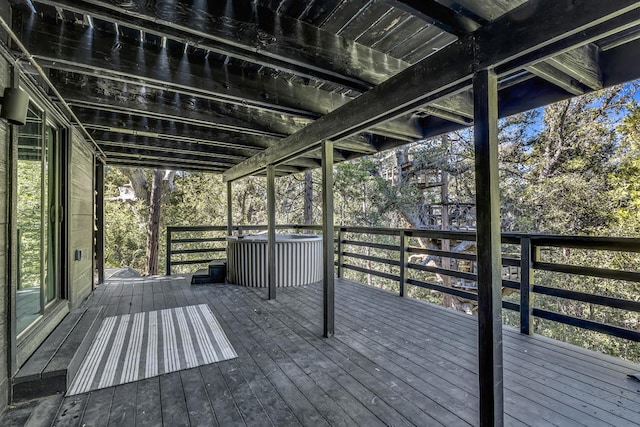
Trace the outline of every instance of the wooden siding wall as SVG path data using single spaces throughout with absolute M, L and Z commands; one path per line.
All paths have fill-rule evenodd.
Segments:
M 93 153 L 88 144 L 79 132 L 74 129 L 71 134 L 71 143 L 69 185 L 69 268 L 69 300 L 74 308 L 92 291 L 93 275 L 93 232 L 94 210 L 94 187 L 93 182 L 94 160 Z M 82 255 L 80 260 L 76 260 L 75 255 L 77 250 L 81 251 Z
M 8 402 L 8 350 L 10 346 L 8 331 L 8 315 L 9 297 L 11 290 L 11 286 L 9 282 L 9 261 L 7 248 L 9 244 L 9 231 L 8 210 L 11 206 L 8 202 L 10 196 L 9 185 L 8 164 L 10 145 L 10 128 L 6 121 L 0 119 L 0 350 L 0 386 L 0 412 L 4 409 Z M 10 87 L 11 73 L 10 64 L 0 56 L 0 88 Z

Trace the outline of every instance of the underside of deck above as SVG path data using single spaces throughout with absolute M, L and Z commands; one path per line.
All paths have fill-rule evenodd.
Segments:
M 49 83 L 51 98 L 63 105 L 94 141 L 107 164 L 188 169 L 223 173 L 228 180 L 263 172 L 266 165 L 275 164 L 278 176 L 321 166 L 320 141 L 334 140 L 334 160 L 342 161 L 469 126 L 473 120 L 472 74 L 479 69 L 493 68 L 498 72 L 500 115 L 507 115 L 640 77 L 640 13 L 637 2 L 488 0 L 477 1 L 461 0 L 319 0 L 309 1 L 237 0 L 232 2 L 67 0 L 10 0 L 12 17 L 3 17 L 13 30 L 12 50 L 28 72 Z

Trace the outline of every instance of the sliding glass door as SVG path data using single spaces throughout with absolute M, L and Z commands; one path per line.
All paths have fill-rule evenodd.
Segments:
M 27 124 L 19 129 L 17 171 L 17 189 L 18 265 L 16 301 L 16 333 L 19 335 L 44 314 L 47 305 L 59 296 L 59 281 L 57 271 L 59 251 L 58 247 L 59 237 L 59 167 L 58 132 L 54 126 L 46 122 L 44 113 L 30 103 L 27 119 Z

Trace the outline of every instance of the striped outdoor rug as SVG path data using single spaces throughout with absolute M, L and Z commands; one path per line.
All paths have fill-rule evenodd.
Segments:
M 236 353 L 217 320 L 206 304 L 110 317 L 104 319 L 99 330 L 68 391 L 68 395 L 73 395 L 155 376 L 237 357 Z

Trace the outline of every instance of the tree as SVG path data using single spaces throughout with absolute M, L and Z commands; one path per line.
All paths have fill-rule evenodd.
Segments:
M 631 106 L 631 113 L 624 118 L 618 129 L 621 135 L 621 141 L 616 154 L 618 165 L 612 176 L 614 186 L 611 197 L 619 203 L 614 213 L 614 219 L 618 234 L 629 236 L 640 236 L 640 181 L 637 177 L 640 177 L 640 107 L 634 102 Z
M 162 206 L 173 187 L 173 179 L 176 171 L 168 171 L 156 169 L 148 171 L 138 168 L 120 168 L 120 172 L 129 180 L 128 186 L 131 190 L 126 197 L 124 190 L 120 190 L 121 195 L 110 200 L 115 201 L 120 201 L 128 204 L 136 215 L 139 223 L 145 224 L 146 236 L 144 275 L 158 275 L 159 242 Z
M 572 234 L 588 234 L 609 223 L 614 209 L 614 203 L 609 196 L 612 185 L 610 176 L 616 165 L 611 160 L 614 156 L 619 139 L 615 125 L 631 99 L 632 92 L 615 87 L 557 103 L 544 108 L 541 119 L 537 120 L 537 113 L 533 113 L 522 123 L 510 122 L 511 133 L 507 133 L 502 145 L 505 149 L 502 158 L 510 177 L 509 181 L 503 181 L 503 205 L 513 210 L 510 230 Z M 523 132 L 522 126 L 535 129 L 531 134 Z

